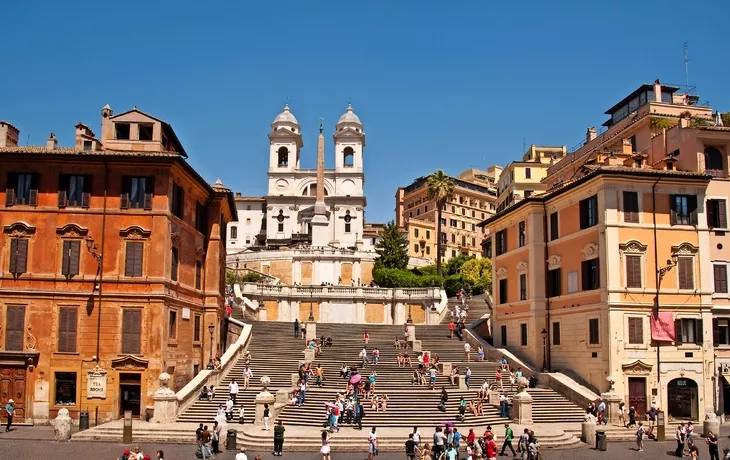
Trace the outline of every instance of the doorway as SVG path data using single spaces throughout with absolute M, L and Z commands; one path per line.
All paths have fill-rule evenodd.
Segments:
M 687 378 L 678 378 L 669 382 L 668 387 L 668 411 L 670 418 L 686 420 L 698 420 L 698 385 L 694 380 Z
M 629 377 L 628 383 L 629 385 L 629 395 L 628 399 L 629 403 L 629 407 L 634 407 L 638 417 L 643 417 L 646 412 L 646 403 L 647 399 L 646 388 L 646 378 L 642 377 Z
M 120 374 L 120 417 L 123 417 L 124 412 L 128 410 L 131 411 L 134 417 L 139 417 L 141 414 L 141 374 L 135 374 L 128 373 L 124 374 Z
M 23 367 L 0 367 L 0 407 L 4 409 L 10 399 L 14 400 L 15 413 L 14 414 L 14 422 L 24 422 L 26 417 L 25 409 L 26 381 L 26 369 Z

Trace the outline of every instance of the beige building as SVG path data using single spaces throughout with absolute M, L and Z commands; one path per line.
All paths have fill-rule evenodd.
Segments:
M 486 241 L 493 253 L 494 341 L 539 366 L 572 373 L 600 392 L 609 389 L 608 377 L 615 379 L 615 391 L 641 414 L 653 404 L 667 413 L 669 420 L 703 420 L 707 406 L 726 414 L 730 401 L 726 378 L 730 377 L 729 300 L 727 282 L 727 234 L 728 158 L 730 130 L 713 122 L 712 108 L 696 105 L 698 96 L 658 83 L 643 85 L 606 112 L 611 116 L 602 133 L 589 128 L 586 141 L 548 169 L 546 194 L 521 199 L 484 223 L 492 236 Z M 651 327 L 658 314 L 664 325 L 659 330 Z M 661 330 L 668 331 L 671 337 L 661 337 Z
M 469 169 L 454 177 L 455 189 L 453 196 L 442 211 L 442 263 L 460 254 L 481 255 L 482 230 L 476 224 L 494 214 L 497 193 L 496 184 L 503 169 L 497 166 L 492 166 L 486 171 Z M 407 187 L 400 187 L 396 194 L 396 222 L 408 237 L 409 243 L 409 254 L 414 257 L 426 258 L 435 262 L 437 238 L 437 211 L 435 202 L 427 197 L 427 185 L 428 177 L 420 177 Z
M 497 184 L 498 194 L 496 205 L 496 213 L 524 198 L 545 192 L 548 186 L 541 181 L 546 177 L 548 168 L 554 163 L 563 158 L 566 153 L 566 147 L 549 147 L 537 146 L 533 144 L 523 156 L 522 160 L 510 163 L 504 170 L 500 176 Z

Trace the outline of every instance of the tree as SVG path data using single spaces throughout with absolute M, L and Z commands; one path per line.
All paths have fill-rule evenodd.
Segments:
M 730 127 L 730 112 L 726 112 L 728 113 L 721 114 L 721 118 L 723 122 L 724 127 Z
M 428 198 L 435 201 L 437 206 L 437 247 L 436 262 L 438 275 L 442 275 L 441 263 L 442 255 L 442 211 L 445 204 L 453 195 L 455 185 L 453 179 L 444 173 L 443 170 L 437 170 L 428 177 L 427 184 L 428 189 L 427 194 Z
M 409 259 L 408 248 L 408 240 L 399 230 L 394 221 L 391 221 L 385 224 L 381 238 L 376 244 L 375 248 L 378 255 L 376 262 L 376 266 L 387 268 L 394 268 L 403 269 L 407 268 Z
M 474 258 L 467 261 L 461 266 L 460 271 L 461 276 L 474 287 L 482 291 L 489 292 L 491 291 L 492 278 L 492 269 L 491 260 L 487 258 L 478 259 Z

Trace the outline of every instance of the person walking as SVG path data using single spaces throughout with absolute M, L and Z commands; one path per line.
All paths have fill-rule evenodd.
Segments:
M 238 395 L 239 390 L 239 386 L 235 379 L 232 379 L 231 383 L 229 383 L 229 396 L 231 400 L 232 400 L 234 404 L 236 403 L 236 399 Z
M 719 443 L 718 436 L 711 431 L 709 431 L 707 436 L 705 440 L 708 445 L 710 460 L 719 460 Z
M 502 446 L 500 456 L 505 456 L 505 448 L 508 447 L 512 453 L 512 456 L 515 457 L 516 455 L 515 451 L 512 445 L 512 441 L 514 436 L 513 430 L 510 428 L 509 423 L 505 423 L 505 439 Z
M 643 452 L 643 443 L 644 433 L 645 431 L 643 426 L 643 422 L 639 422 L 638 424 L 638 428 L 636 432 L 636 437 L 637 451 L 641 452 L 642 450 Z
M 219 446 L 220 439 L 222 432 L 222 425 L 217 421 L 215 421 L 213 426 L 212 439 L 211 443 L 212 445 L 212 454 L 216 454 L 220 453 Z
M 472 373 L 471 369 L 467 366 L 465 369 L 464 375 L 465 377 L 465 381 L 466 389 L 469 390 L 470 388 L 470 381 Z
M 251 369 L 249 364 L 246 364 L 246 365 L 243 372 L 243 388 L 244 390 L 248 389 L 250 380 L 253 376 L 253 373 Z
M 263 431 L 269 431 L 268 420 L 269 422 L 270 413 L 269 406 L 268 404 L 264 404 L 263 417 L 264 426 Z
M 208 429 L 208 425 L 204 426 L 200 436 L 201 454 L 203 459 L 207 458 L 212 457 L 210 446 L 211 438 L 211 434 Z
M 376 427 L 372 427 L 371 431 L 368 435 L 368 441 L 369 445 L 368 450 L 368 460 L 374 460 L 375 457 L 378 456 L 378 443 L 376 431 Z
M 414 440 L 414 433 L 409 433 L 408 439 L 405 443 L 406 456 L 408 460 L 415 460 L 416 455 L 418 451 L 417 444 Z
M 675 451 L 675 457 L 683 457 L 684 445 L 685 435 L 683 429 L 683 427 L 680 423 L 677 427 L 674 438 L 677 444 Z
M 285 428 L 282 421 L 278 421 L 274 429 L 274 449 L 273 456 L 282 456 L 282 454 L 284 439 Z
M 488 460 L 496 460 L 497 452 L 497 445 L 493 438 L 493 435 L 490 433 L 486 438 L 486 456 Z
M 245 452 L 247 452 L 246 451 L 245 447 L 241 447 L 239 453 L 236 454 L 235 459 L 236 460 L 248 460 L 248 459 Z
M 529 429 L 525 428 L 523 433 L 520 437 L 518 441 L 518 452 L 521 453 L 521 459 L 526 460 L 528 455 L 529 435 Z
M 465 341 L 464 346 L 464 361 L 466 362 L 470 362 L 470 357 L 471 347 L 469 343 Z
M 13 399 L 9 399 L 5 407 L 5 409 L 7 417 L 7 422 L 5 431 L 7 432 L 11 431 L 11 429 L 14 413 L 15 412 L 14 401 Z
M 330 460 L 331 447 L 329 443 L 329 439 L 327 431 L 323 431 L 321 435 L 321 447 L 320 452 L 322 455 L 323 460 Z

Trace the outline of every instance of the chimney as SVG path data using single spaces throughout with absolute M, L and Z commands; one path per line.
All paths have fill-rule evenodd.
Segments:
M 630 155 L 634 153 L 632 145 L 630 140 L 628 139 L 623 139 L 622 142 L 622 153 Z
M 235 192 L 235 196 L 236 198 L 240 198 L 242 197 L 242 193 L 240 192 Z
M 50 133 L 49 137 L 47 140 L 46 145 L 46 149 L 51 150 L 55 150 L 57 147 L 57 140 L 54 134 Z
M 597 137 L 597 132 L 595 127 L 590 127 L 587 129 L 586 138 L 586 143 L 591 141 Z
M 0 147 L 14 147 L 18 145 L 19 134 L 19 130 L 7 121 L 0 121 Z
M 657 102 L 661 102 L 662 100 L 661 95 L 661 91 L 662 87 L 658 78 L 654 83 L 654 89 L 653 87 L 654 93 L 654 101 Z

